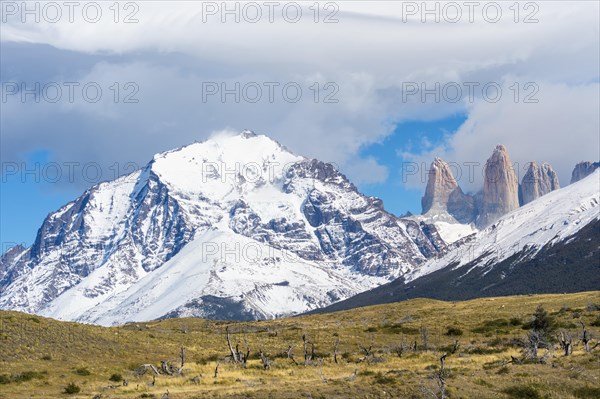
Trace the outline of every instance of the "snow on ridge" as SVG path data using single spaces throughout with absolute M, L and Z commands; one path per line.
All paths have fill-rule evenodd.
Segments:
M 595 220 L 600 220 L 600 169 L 589 176 L 575 183 L 549 193 L 505 215 L 490 226 L 478 232 L 464 244 L 444 255 L 431 259 L 418 269 L 406 276 L 406 280 L 410 281 L 452 264 L 458 267 L 476 260 L 479 266 L 484 266 L 501 261 L 528 248 L 530 257 L 539 251 L 543 246 L 564 240 Z
M 39 246 L 35 247 L 36 256 L 14 256 L 7 266 L 16 271 L 7 280 L 0 276 L 0 308 L 26 311 L 66 320 L 108 324 L 178 315 L 210 317 L 234 317 L 268 318 L 298 313 L 330 304 L 381 284 L 412 270 L 437 251 L 443 243 L 427 234 L 418 223 L 397 218 L 384 210 L 380 201 L 363 195 L 340 173 L 328 164 L 296 155 L 266 136 L 244 132 L 238 135 L 225 134 L 156 155 L 144 168 L 114 181 L 98 184 L 48 218 L 41 230 Z M 257 262 L 227 260 L 228 253 L 210 253 L 210 245 L 243 244 L 251 248 L 260 248 L 267 254 Z

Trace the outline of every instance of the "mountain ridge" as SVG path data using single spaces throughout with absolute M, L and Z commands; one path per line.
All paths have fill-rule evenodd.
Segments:
M 464 239 L 460 245 L 440 256 L 432 258 L 416 271 L 393 282 L 313 312 L 330 312 L 421 297 L 445 300 L 461 300 L 488 296 L 549 293 L 576 292 L 596 289 L 600 284 L 600 245 L 597 240 L 600 235 L 600 172 L 596 171 L 582 180 L 566 187 L 543 196 L 503 216 L 491 226 Z
M 303 311 L 339 300 L 403 275 L 446 247 L 436 230 L 409 219 L 400 219 L 384 210 L 380 200 L 362 195 L 350 181 L 330 164 L 295 155 L 270 138 L 245 131 L 236 135 L 225 134 L 155 155 L 145 167 L 121 178 L 96 185 L 46 218 L 33 246 L 4 259 L 0 269 L 0 308 L 22 310 L 64 319 L 110 324 L 123 321 L 124 316 L 159 318 L 169 314 L 184 314 L 214 318 L 236 307 L 234 313 L 248 318 L 268 318 Z M 243 244 L 248 248 L 261 249 L 258 259 L 227 259 L 230 242 Z M 224 245 L 216 253 L 206 256 L 208 244 Z M 171 269 L 179 272 L 176 279 L 164 272 Z M 197 279 L 195 285 L 185 283 L 185 279 Z M 284 255 L 294 259 L 287 262 Z

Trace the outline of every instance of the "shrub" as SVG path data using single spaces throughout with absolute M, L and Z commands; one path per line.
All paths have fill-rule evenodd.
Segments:
M 591 326 L 600 327 L 600 316 L 598 316 L 595 320 L 591 322 Z
M 45 371 L 40 372 L 34 371 L 26 371 L 21 373 L 13 375 L 12 377 L 12 381 L 17 382 L 31 381 L 33 379 L 42 379 L 48 373 Z
M 558 313 L 564 313 L 572 311 L 572 310 L 569 306 L 565 305 L 563 305 L 559 311 Z
M 74 383 L 70 382 L 64 389 L 64 393 L 69 394 L 75 394 L 80 392 L 81 390 L 79 386 Z
M 0 377 L 0 384 L 7 384 L 11 382 L 11 378 L 10 375 L 5 374 L 1 374 Z
M 469 354 L 480 355 L 486 355 L 500 353 L 504 352 L 504 348 L 493 348 L 476 346 L 476 347 L 469 348 L 468 352 Z
M 543 307 L 539 305 L 534 312 L 533 319 L 531 323 L 531 329 L 535 331 L 541 332 L 547 334 L 551 333 L 555 328 L 555 324 L 554 320 Z
M 411 335 L 415 335 L 419 334 L 419 329 L 417 328 L 405 326 L 401 323 L 394 323 L 392 324 L 385 324 L 381 326 L 381 329 L 385 331 L 383 332 L 389 333 L 402 334 Z
M 374 382 L 378 384 L 382 384 L 384 385 L 391 384 L 395 383 L 395 378 L 391 377 L 392 376 L 387 376 L 380 372 L 379 372 L 375 374 L 374 378 Z
M 574 392 L 574 396 L 578 398 L 585 398 L 585 399 L 589 398 L 591 399 L 600 397 L 600 388 L 596 387 L 590 387 L 586 386 L 586 387 L 577 388 Z
M 51 355 L 45 355 L 40 359 L 48 361 L 52 360 L 52 359 Z
M 451 327 L 447 327 L 447 331 L 446 331 L 445 335 L 450 336 L 461 336 L 463 335 L 463 331 L 459 328 L 458 327 L 450 326 Z
M 591 303 L 591 302 L 586 305 L 586 310 L 590 312 L 596 311 L 600 311 L 600 304 Z
M 485 334 L 488 333 L 508 333 L 507 326 L 508 328 L 511 324 L 509 320 L 503 319 L 496 319 L 492 320 L 487 320 L 481 325 L 470 330 L 475 333 Z
M 519 326 L 523 324 L 522 320 L 519 318 L 514 317 L 510 319 L 509 322 L 511 326 Z
M 91 375 L 91 373 L 87 368 L 83 367 L 84 368 L 79 368 L 74 371 L 74 374 L 82 376 L 87 376 Z
M 538 390 L 534 386 L 522 385 L 520 386 L 514 386 L 507 388 L 502 392 L 506 393 L 510 397 L 516 399 L 542 399 L 542 397 Z
M 377 330 L 377 328 L 375 327 L 369 327 L 364 331 L 367 332 L 376 332 Z
M 115 373 L 110 376 L 109 380 L 115 382 L 121 382 L 123 379 L 121 374 Z
M 508 374 L 510 370 L 507 366 L 502 366 L 496 373 L 496 374 L 501 375 Z
M 220 355 L 216 354 L 211 354 L 213 355 L 208 356 L 207 360 L 210 362 L 218 361 L 220 359 Z

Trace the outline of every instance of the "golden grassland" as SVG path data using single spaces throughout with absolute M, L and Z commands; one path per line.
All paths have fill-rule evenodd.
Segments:
M 439 379 L 440 357 L 447 352 L 444 378 L 449 398 L 600 398 L 600 345 L 587 354 L 578 339 L 582 321 L 591 333 L 600 338 L 600 291 L 584 293 L 486 298 L 462 302 L 448 302 L 420 299 L 335 313 L 253 322 L 230 322 L 195 319 L 174 319 L 131 324 L 109 328 L 65 322 L 9 311 L 0 312 L 0 398 L 243 398 L 440 398 Z M 518 342 L 526 336 L 526 324 L 539 304 L 555 318 L 558 329 L 572 332 L 575 344 L 572 356 L 565 357 L 559 347 L 549 352 L 546 364 L 526 363 L 510 363 L 511 357 L 522 358 Z M 179 366 L 181 346 L 185 348 L 185 363 L 181 376 L 154 375 L 150 368 L 143 376 L 135 371 L 142 364 L 153 364 L 158 368 L 165 359 Z M 225 328 L 230 332 L 232 344 L 244 352 L 246 343 L 251 351 L 246 368 L 227 361 L 228 350 Z M 304 365 L 303 334 L 311 351 L 314 342 L 315 360 Z M 261 349 L 273 363 L 266 371 L 258 353 Z M 65 388 L 70 382 L 79 387 L 80 393 L 66 394 Z M 120 374 L 129 384 L 109 380 L 113 374 Z M 333 357 L 335 344 L 339 340 L 337 364 Z M 286 356 L 290 344 L 296 364 Z M 365 360 L 364 348 L 370 348 L 374 354 Z M 429 340 L 426 349 L 422 334 L 425 328 Z M 447 333 L 453 327 L 454 335 Z

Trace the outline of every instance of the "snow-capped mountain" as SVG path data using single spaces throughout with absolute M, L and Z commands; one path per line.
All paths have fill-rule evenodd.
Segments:
M 434 227 L 408 219 L 400 219 L 386 212 L 380 200 L 362 195 L 346 178 L 329 164 L 295 155 L 271 139 L 246 131 L 238 135 L 221 134 L 208 140 L 156 155 L 143 169 L 113 181 L 98 184 L 45 219 L 31 248 L 15 247 L 2 256 L 0 267 L 0 308 L 25 311 L 61 319 L 110 324 L 183 315 L 237 319 L 266 318 L 301 312 L 330 304 L 414 271 L 429 258 L 445 251 L 446 245 Z
M 322 311 L 333 311 L 418 297 L 426 297 L 449 300 L 459 300 L 485 296 L 540 293 L 555 293 L 597 290 L 600 284 L 600 169 L 573 184 L 546 194 L 506 214 L 488 227 L 462 239 L 444 254 L 432 258 L 423 265 L 391 283 L 360 294 L 347 300 L 335 304 Z
M 407 282 L 450 265 L 455 268 L 469 264 L 483 268 L 490 267 L 516 255 L 521 260 L 534 258 L 542 248 L 559 243 L 576 234 L 579 230 L 600 218 L 600 173 L 596 172 L 579 182 L 549 193 L 505 215 L 489 227 L 469 237 L 463 245 L 441 256 L 433 258 L 422 267 L 404 276 Z

